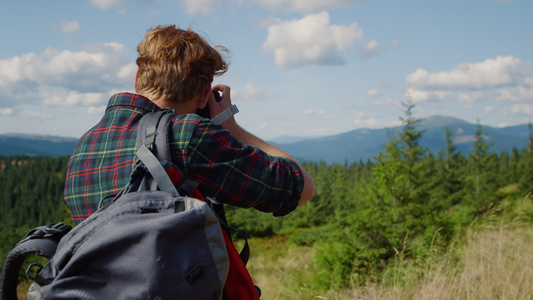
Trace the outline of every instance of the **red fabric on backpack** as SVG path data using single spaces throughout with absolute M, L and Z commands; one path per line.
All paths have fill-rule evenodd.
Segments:
M 223 298 L 221 299 L 227 300 L 240 299 L 238 300 L 259 299 L 259 296 L 251 277 L 245 265 L 227 233 L 224 229 L 223 232 L 230 263 L 229 270 L 224 289 Z
M 229 269 L 224 288 L 222 300 L 256 300 L 260 299 L 258 293 L 251 277 L 245 265 L 226 230 L 222 230 L 229 260 Z M 173 168 L 168 168 L 167 172 L 173 183 L 177 186 L 177 183 L 180 182 L 182 175 L 179 171 Z M 198 189 L 195 189 L 191 196 L 205 202 L 205 199 Z

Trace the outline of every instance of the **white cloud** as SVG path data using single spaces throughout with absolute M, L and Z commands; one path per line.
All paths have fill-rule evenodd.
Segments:
M 492 88 L 516 84 L 522 81 L 530 72 L 527 68 L 527 64 L 519 59 L 512 56 L 499 56 L 494 59 L 488 59 L 479 63 L 463 63 L 454 68 L 450 71 L 446 72 L 430 73 L 423 69 L 419 69 L 414 73 L 407 76 L 407 80 L 408 84 L 411 88 L 423 90 L 456 90 L 460 89 L 473 90 Z
M 529 101 L 533 100 L 533 87 L 520 86 L 516 87 L 512 87 L 501 89 L 496 92 L 495 100 L 500 101 L 512 101 L 516 102 L 521 101 Z
M 97 44 L 85 46 L 81 51 L 62 50 L 48 48 L 41 54 L 29 53 L 3 60 L 0 60 L 0 106 L 13 105 L 17 101 L 35 102 L 37 98 L 46 105 L 94 105 L 96 95 L 100 93 L 106 93 L 112 89 L 123 89 L 133 86 L 136 67 L 127 57 L 127 50 L 123 45 L 115 43 Z
M 103 106 L 89 106 L 86 111 L 88 115 L 103 115 L 107 106 L 105 105 Z
M 112 7 L 117 6 L 128 3 L 134 3 L 141 4 L 152 3 L 155 1 L 153 0 L 90 0 L 91 4 L 102 10 L 106 10 Z
M 258 0 L 259 5 L 264 8 L 274 11 L 287 13 L 290 12 L 296 12 L 304 14 L 310 14 L 319 12 L 325 10 L 329 10 L 334 9 L 345 6 L 351 5 L 361 1 L 362 0 L 315 0 L 311 1 L 307 0 Z
M 396 107 L 400 107 L 402 102 L 394 100 L 390 97 L 383 101 L 379 100 L 372 100 L 371 103 L 376 106 L 381 107 L 389 107 L 393 106 Z
M 366 44 L 362 46 L 361 53 L 361 57 L 366 58 L 370 57 L 371 56 L 376 55 L 379 49 L 379 45 L 377 41 L 378 40 L 373 39 Z
M 305 109 L 302 113 L 305 115 L 312 115 L 314 110 L 311 108 L 307 108 L 309 109 Z
M 486 96 L 484 91 L 475 91 L 471 92 L 467 92 L 459 94 L 458 99 L 458 101 L 463 102 L 469 103 L 478 102 L 483 100 L 487 97 Z
M 406 98 L 414 103 L 418 103 L 423 102 L 434 100 L 443 100 L 451 96 L 451 92 L 447 91 L 430 91 L 411 89 L 407 89 L 405 96 Z
M 220 2 L 216 0 L 181 0 L 180 3 L 184 6 L 186 10 L 189 15 L 197 15 L 195 14 L 208 15 L 214 13 L 218 11 L 219 4 Z
M 353 120 L 353 123 L 354 125 L 363 126 L 373 127 L 378 125 L 380 124 L 379 120 L 378 120 L 374 118 L 370 118 L 366 119 L 357 119 Z
M 253 102 L 264 100 L 272 99 L 277 97 L 277 95 L 273 93 L 271 93 L 264 89 L 260 89 L 256 87 L 253 83 L 248 83 L 246 86 L 245 91 L 242 92 L 237 90 L 232 90 L 231 93 L 231 97 L 234 98 L 238 98 L 244 100 L 244 101 Z
M 21 118 L 41 119 L 53 119 L 54 117 L 54 116 L 40 112 L 36 111 L 23 110 L 19 114 Z
M 275 25 L 269 26 L 267 38 L 262 47 L 266 50 L 274 52 L 276 65 L 287 69 L 308 64 L 331 65 L 335 65 L 344 64 L 343 51 L 361 40 L 363 35 L 363 30 L 355 23 L 348 26 L 342 25 L 330 24 L 330 15 L 326 12 L 322 12 L 317 14 L 307 16 L 299 20 L 283 21 Z
M 61 27 L 61 32 L 65 34 L 68 34 L 76 32 L 80 29 L 80 26 L 78 22 L 76 21 L 72 21 L 70 22 L 62 22 Z
M 367 91 L 367 95 L 371 97 L 378 97 L 382 95 L 382 93 L 377 89 L 372 89 Z
M 394 48 L 398 48 L 401 47 L 401 41 L 396 39 L 390 41 L 390 45 Z
M 90 93 L 92 92 L 84 93 L 79 93 L 75 91 L 69 91 L 66 93 L 51 93 L 46 97 L 44 98 L 43 103 L 46 106 L 76 106 L 80 105 L 85 106 L 89 106 L 99 104 L 105 101 L 110 95 L 102 93 Z
M 414 73 L 407 76 L 407 82 L 409 86 L 405 94 L 406 98 L 415 103 L 427 101 L 445 102 L 450 101 L 456 101 L 469 104 L 462 109 L 467 110 L 475 109 L 487 113 L 496 112 L 506 115 L 533 115 L 533 106 L 531 102 L 533 98 L 533 79 L 531 75 L 532 71 L 528 63 L 512 56 L 500 56 L 477 63 L 463 63 L 448 71 L 431 73 L 420 68 Z M 495 101 L 500 102 L 507 101 L 516 103 L 506 108 L 496 105 Z
M 13 114 L 14 110 L 11 108 L 6 108 L 4 109 L 0 108 L 0 115 L 3 116 L 7 116 Z
M 515 114 L 520 114 L 533 115 L 533 104 L 515 104 L 510 107 L 509 112 Z
M 489 106 L 485 107 L 483 111 L 486 113 L 488 113 L 494 110 L 496 108 L 493 106 Z

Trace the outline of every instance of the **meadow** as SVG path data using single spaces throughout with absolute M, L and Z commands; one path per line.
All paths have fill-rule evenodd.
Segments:
M 533 241 L 533 198 L 517 200 L 517 205 L 512 207 L 504 204 L 492 210 L 488 214 L 469 225 L 464 233 L 455 237 L 454 241 L 444 251 L 437 249 L 423 260 L 411 260 L 398 253 L 389 269 L 374 280 L 370 280 L 361 285 L 356 285 L 337 290 L 321 290 L 313 286 L 314 274 L 318 271 L 313 263 L 317 247 L 299 246 L 289 242 L 287 236 L 279 236 L 267 238 L 254 238 L 249 241 L 254 253 L 249 261 L 249 269 L 256 283 L 262 290 L 264 299 L 320 299 L 343 300 L 359 299 L 364 300 L 398 300 L 402 299 L 447 300 L 464 299 L 473 300 L 510 299 L 533 299 L 533 252 L 531 248 Z

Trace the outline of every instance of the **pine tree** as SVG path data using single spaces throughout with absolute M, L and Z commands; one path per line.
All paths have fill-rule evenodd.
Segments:
M 483 213 L 496 199 L 494 193 L 498 187 L 495 182 L 498 174 L 497 159 L 497 155 L 493 153 L 489 153 L 488 149 L 494 143 L 487 143 L 482 127 L 478 122 L 476 130 L 475 143 L 474 147 L 470 153 L 470 157 L 469 162 L 470 166 L 469 175 L 467 179 L 468 185 L 467 194 L 469 199 L 469 203 L 474 209 L 480 213 Z

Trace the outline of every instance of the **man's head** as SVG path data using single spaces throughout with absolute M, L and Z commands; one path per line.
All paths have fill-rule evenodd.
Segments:
M 213 48 L 201 37 L 191 29 L 183 30 L 172 25 L 167 27 L 159 26 L 148 30 L 143 41 L 138 45 L 137 49 L 139 56 L 137 60 L 138 70 L 136 81 L 136 89 L 139 94 L 149 95 L 155 99 L 164 99 L 171 103 L 183 103 L 193 99 L 204 92 L 210 87 L 214 76 L 224 74 L 227 70 L 228 66 L 219 52 L 227 52 L 226 48 L 218 46 Z

